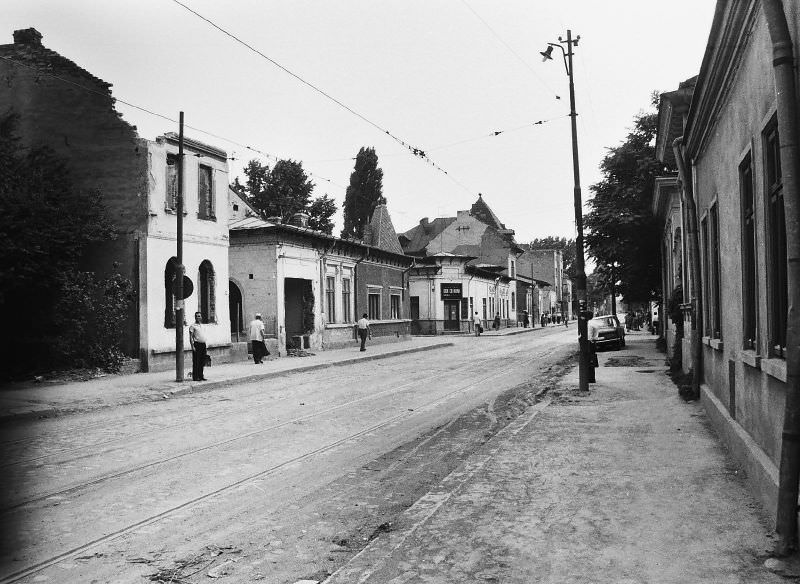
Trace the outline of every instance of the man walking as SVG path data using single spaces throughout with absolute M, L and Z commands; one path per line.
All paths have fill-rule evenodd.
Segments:
M 261 364 L 264 357 L 269 355 L 269 351 L 267 349 L 264 341 L 265 337 L 265 327 L 260 313 L 256 313 L 254 319 L 249 326 L 249 338 L 251 342 L 253 359 L 255 364 Z
M 358 320 L 357 324 L 358 330 L 358 334 L 361 340 L 360 351 L 366 351 L 365 345 L 368 335 L 371 339 L 371 333 L 370 324 L 367 313 L 363 313 L 362 318 Z
M 199 312 L 195 312 L 195 322 L 189 328 L 189 338 L 192 351 L 192 379 L 195 381 L 205 381 L 203 368 L 204 368 L 207 352 L 207 341 L 206 334 L 202 320 L 202 314 Z
M 480 336 L 482 328 L 482 322 L 480 317 L 477 311 L 476 311 L 473 318 L 475 336 Z

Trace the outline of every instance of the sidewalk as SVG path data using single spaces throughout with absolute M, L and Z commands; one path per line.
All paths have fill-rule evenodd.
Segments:
M 382 533 L 324 584 L 402 584 L 463 582 L 577 584 L 777 583 L 786 581 L 762 567 L 772 545 L 769 526 L 711 430 L 700 403 L 683 403 L 665 371 L 663 355 L 655 351 L 655 337 L 645 333 L 630 333 L 626 350 L 600 352 L 597 380 L 587 395 L 577 391 L 577 370 L 565 377 L 560 388 L 505 428 L 482 449 L 402 515 L 388 533 Z
M 215 389 L 237 383 L 251 382 L 292 373 L 385 358 L 403 354 L 452 346 L 447 337 L 414 337 L 409 341 L 368 345 L 367 353 L 361 353 L 357 345 L 343 349 L 319 351 L 308 357 L 282 357 L 266 360 L 260 365 L 255 365 L 252 360 L 241 362 L 216 365 L 205 370 L 207 382 L 191 382 L 191 363 L 189 361 L 184 382 L 175 382 L 175 370 L 153 373 L 140 373 L 129 375 L 109 375 L 85 381 L 62 383 L 49 382 L 17 384 L 0 388 L 0 420 L 61 415 L 135 403 L 143 401 L 164 399 L 177 394 Z

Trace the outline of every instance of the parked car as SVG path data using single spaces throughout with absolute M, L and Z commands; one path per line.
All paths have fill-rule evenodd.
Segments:
M 589 326 L 595 327 L 598 333 L 597 338 L 594 342 L 596 347 L 614 346 L 617 350 L 625 346 L 625 329 L 618 319 L 616 315 L 607 315 L 593 318 L 589 321 Z

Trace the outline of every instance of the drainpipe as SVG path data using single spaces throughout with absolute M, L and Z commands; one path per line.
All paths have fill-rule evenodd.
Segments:
M 797 181 L 800 176 L 800 153 L 798 149 L 798 112 L 793 45 L 781 0 L 763 0 L 762 5 L 772 43 L 780 148 L 787 245 L 787 279 L 788 295 L 785 404 L 776 519 L 776 529 L 779 539 L 775 549 L 778 554 L 785 555 L 798 549 L 798 482 L 800 476 L 800 373 L 800 316 L 797 311 L 800 306 L 800 206 Z
M 693 190 L 692 178 L 687 171 L 683 150 L 683 137 L 678 137 L 673 142 L 673 150 L 678 169 L 682 201 L 685 209 L 687 242 L 688 242 L 689 262 L 692 285 L 690 289 L 693 293 L 691 319 L 692 343 L 691 347 L 692 355 L 692 393 L 695 399 L 699 399 L 702 364 L 702 348 L 701 339 L 703 331 L 701 315 L 703 311 L 701 277 L 700 270 L 699 239 L 696 208 Z

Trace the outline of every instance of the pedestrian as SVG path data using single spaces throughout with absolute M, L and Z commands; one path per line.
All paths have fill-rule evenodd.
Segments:
M 493 328 L 498 331 L 499 331 L 500 325 L 500 317 L 499 313 L 496 313 L 493 323 Z
M 260 313 L 256 313 L 254 319 L 249 326 L 249 337 L 251 344 L 253 359 L 255 364 L 261 364 L 264 357 L 270 354 L 266 347 L 264 340 L 265 338 L 265 327 Z
M 542 313 L 540 319 L 542 329 L 543 328 L 546 326 L 546 314 L 544 313 Z
M 528 312 L 526 309 L 524 312 L 523 310 L 523 324 L 524 328 L 528 328 L 530 323 Z
M 359 337 L 361 342 L 360 349 L 362 352 L 366 351 L 365 345 L 368 337 L 371 339 L 371 331 L 370 324 L 367 313 L 363 313 L 362 318 L 358 321 L 357 325 Z
M 568 329 L 568 320 L 567 315 L 565 315 L 561 318 L 563 318 L 563 323 L 566 329 L 567 327 Z
M 205 328 L 202 322 L 202 316 L 201 312 L 195 312 L 195 322 L 189 328 L 189 338 L 192 351 L 192 379 L 195 381 L 206 381 L 203 369 L 204 368 L 207 354 L 207 341 Z
M 480 335 L 482 331 L 482 321 L 477 311 L 476 311 L 473 318 L 475 337 L 480 336 Z

